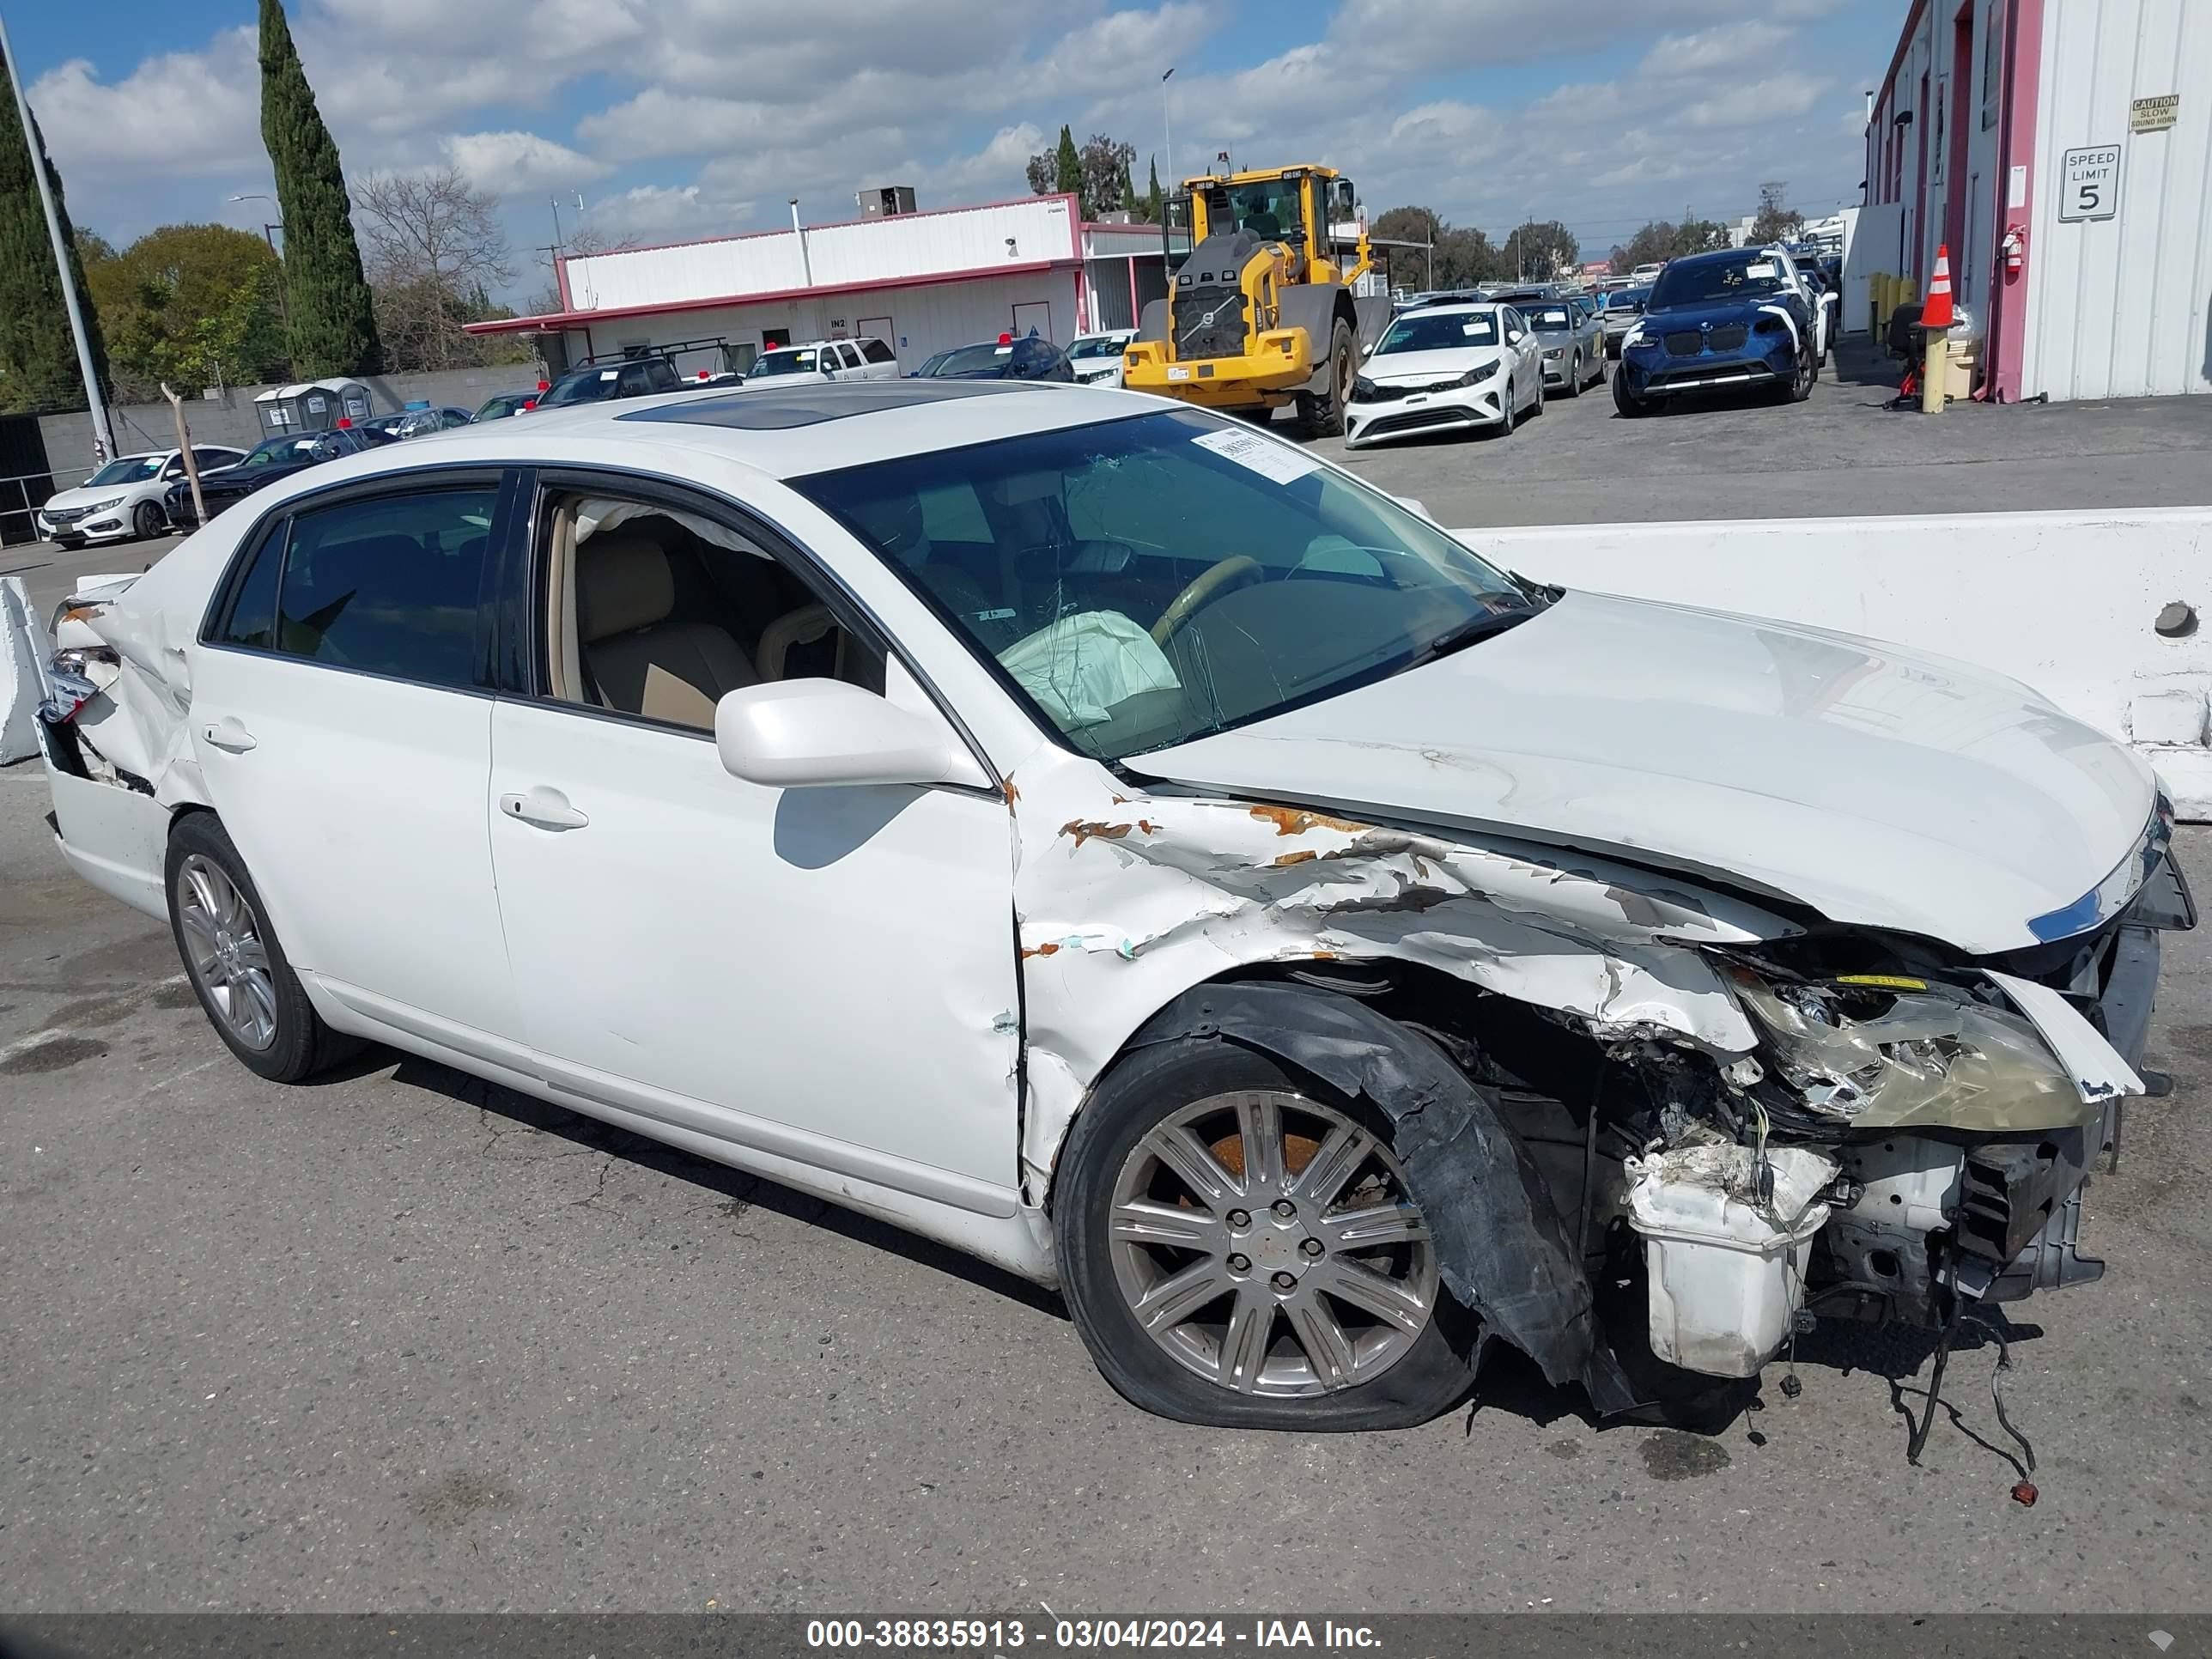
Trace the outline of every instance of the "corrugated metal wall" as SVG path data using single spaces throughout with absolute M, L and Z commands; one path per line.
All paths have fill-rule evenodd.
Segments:
M 570 302 L 576 309 L 614 309 L 793 289 L 812 286 L 878 283 L 1023 262 L 1073 259 L 1076 248 L 1067 199 L 1054 197 L 992 206 L 879 218 L 809 228 L 804 260 L 796 234 L 787 231 L 572 258 L 566 263 Z
M 2039 170 L 2030 247 L 2028 324 L 2022 392 L 2063 399 L 2212 392 L 2212 0 L 2046 0 L 2035 164 Z M 2112 143 L 2122 148 L 2118 216 L 2067 223 L 2058 218 L 2066 149 Z M 2178 94 L 2178 122 L 2162 132 L 2130 132 L 2131 100 Z
M 950 347 L 987 340 L 1014 327 L 1016 306 L 1048 305 L 1051 337 L 1063 345 L 1077 336 L 1073 270 L 908 288 L 889 288 L 838 295 L 631 318 L 591 326 L 591 349 L 599 353 L 721 336 L 734 345 L 760 345 L 763 330 L 778 330 L 793 343 L 876 331 L 886 323 L 902 370 L 916 369 L 930 355 Z M 571 330 L 576 357 L 585 355 L 580 330 Z M 698 365 L 688 357 L 680 366 L 687 370 Z

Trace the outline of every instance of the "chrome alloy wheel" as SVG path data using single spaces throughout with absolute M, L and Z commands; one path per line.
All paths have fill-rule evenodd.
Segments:
M 256 1052 L 269 1049 L 276 1036 L 276 997 L 267 948 L 251 905 L 218 863 L 195 853 L 184 859 L 178 867 L 176 901 L 190 972 L 221 1024 L 238 1042 Z
M 1274 1396 L 1328 1394 L 1371 1381 L 1402 1358 L 1432 1320 L 1437 1297 L 1437 1270 L 1428 1231 L 1392 1152 L 1372 1133 L 1333 1107 L 1286 1091 L 1241 1091 L 1196 1101 L 1153 1127 L 1133 1146 L 1116 1179 L 1109 1224 L 1114 1277 L 1134 1322 L 1180 1365 L 1227 1389 Z

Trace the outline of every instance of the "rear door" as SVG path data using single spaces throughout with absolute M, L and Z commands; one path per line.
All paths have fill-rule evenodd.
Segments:
M 259 890 L 293 963 L 349 1007 L 437 1041 L 481 1048 L 470 1032 L 518 1039 L 519 1025 L 493 885 L 486 814 L 492 708 L 483 593 L 506 485 L 497 471 L 458 474 L 439 471 L 307 498 L 250 537 L 193 651 L 190 736 L 210 796 Z

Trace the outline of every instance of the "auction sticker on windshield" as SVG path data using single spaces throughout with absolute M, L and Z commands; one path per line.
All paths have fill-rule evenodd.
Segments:
M 1194 439 L 1194 443 L 1279 483 L 1287 483 L 1317 469 L 1320 463 L 1302 452 L 1249 433 L 1232 431 L 1206 433 Z

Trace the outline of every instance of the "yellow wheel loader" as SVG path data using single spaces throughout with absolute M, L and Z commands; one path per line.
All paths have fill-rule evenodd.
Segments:
M 1345 404 L 1356 374 L 1362 343 L 1377 337 L 1390 316 L 1387 295 L 1356 296 L 1352 289 L 1370 269 L 1370 249 L 1352 184 L 1329 167 L 1297 166 L 1187 179 L 1164 216 L 1169 296 L 1145 305 L 1137 339 L 1125 348 L 1125 386 L 1260 417 L 1293 403 L 1305 435 L 1335 435 L 1344 431 Z

